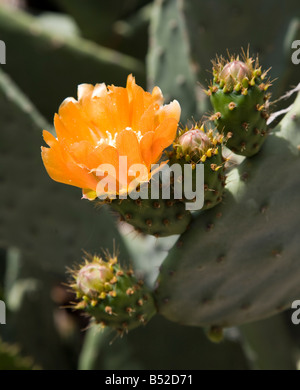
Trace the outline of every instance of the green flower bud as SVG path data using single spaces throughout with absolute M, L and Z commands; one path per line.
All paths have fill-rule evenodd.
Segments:
M 70 286 L 76 293 L 79 302 L 75 304 L 74 309 L 83 310 L 97 323 L 102 327 L 108 326 L 115 329 L 121 334 L 140 325 L 145 325 L 152 317 L 156 312 L 155 306 L 151 291 L 144 285 L 143 281 L 137 278 L 132 269 L 125 269 L 119 264 L 116 256 L 110 257 L 108 254 L 106 261 L 97 256 L 90 256 L 86 259 L 85 264 L 72 271 L 73 280 Z

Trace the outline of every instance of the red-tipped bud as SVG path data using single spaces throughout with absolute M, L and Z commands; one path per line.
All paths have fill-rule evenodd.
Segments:
M 220 79 L 223 79 L 228 87 L 233 88 L 238 82 L 242 83 L 245 78 L 250 80 L 252 73 L 252 71 L 247 64 L 241 61 L 237 60 L 230 62 L 226 65 L 224 67 L 220 74 Z
M 198 129 L 194 129 L 186 132 L 178 138 L 178 143 L 181 147 L 182 153 L 185 155 L 191 155 L 191 156 L 199 154 L 202 155 L 204 150 L 205 152 L 210 146 L 211 148 L 211 142 L 210 138 L 206 135 L 204 131 Z

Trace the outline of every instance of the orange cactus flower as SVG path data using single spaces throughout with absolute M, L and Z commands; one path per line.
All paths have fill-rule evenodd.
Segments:
M 175 138 L 181 111 L 179 103 L 175 100 L 167 105 L 163 105 L 163 96 L 161 90 L 155 86 L 152 93 L 146 92 L 136 84 L 134 76 L 128 75 L 126 88 L 107 86 L 103 83 L 94 86 L 89 84 L 81 84 L 78 88 L 78 100 L 71 98 L 65 99 L 54 118 L 54 122 L 57 138 L 47 131 L 43 133 L 44 139 L 50 148 L 42 147 L 42 158 L 46 169 L 50 177 L 55 181 L 82 188 L 84 197 L 91 200 L 103 195 L 104 189 L 98 184 L 102 179 L 110 175 L 112 180 L 116 180 L 116 194 L 130 192 L 132 179 L 136 177 L 129 168 L 136 164 L 142 164 L 145 168 L 144 173 L 140 173 L 140 182 L 149 181 L 151 177 L 151 165 L 157 163 L 161 157 L 163 150 L 169 146 Z M 113 173 L 97 169 L 104 164 L 109 164 L 114 168 Z M 119 161 L 127 157 L 127 167 L 124 177 L 124 167 Z

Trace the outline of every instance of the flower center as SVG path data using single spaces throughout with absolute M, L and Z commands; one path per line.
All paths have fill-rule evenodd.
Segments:
M 106 137 L 102 137 L 97 143 L 98 144 L 97 147 L 103 144 L 104 143 L 108 145 L 112 146 L 116 148 L 116 141 L 118 134 L 118 132 L 114 133 L 114 135 L 112 135 L 110 131 L 107 130 L 106 133 L 107 136 Z M 135 132 L 137 131 L 134 131 L 137 136 L 139 143 L 143 135 L 142 136 L 141 131 Z M 126 127 L 125 130 L 132 131 L 132 128 L 130 127 Z

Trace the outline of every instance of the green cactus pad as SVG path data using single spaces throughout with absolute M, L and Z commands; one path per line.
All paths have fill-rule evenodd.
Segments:
M 260 149 L 265 140 L 267 134 L 268 100 L 270 95 L 266 92 L 270 85 L 270 81 L 266 81 L 266 72 L 262 73 L 261 68 L 258 64 L 258 59 L 253 66 L 253 61 L 248 55 L 244 55 L 244 62 L 240 61 L 238 57 L 233 57 L 226 63 L 223 58 L 214 63 L 213 71 L 214 79 L 212 84 L 207 91 L 214 109 L 215 113 L 212 117 L 219 131 L 222 132 L 229 137 L 226 146 L 237 154 L 249 157 L 257 153 Z
M 136 278 L 132 270 L 123 270 L 117 262 L 116 256 L 108 258 L 107 262 L 96 256 L 93 256 L 90 261 L 86 260 L 86 263 L 78 270 L 73 272 L 73 277 L 76 282 L 70 285 L 77 292 L 77 298 L 82 299 L 75 307 L 75 309 L 83 309 L 99 324 L 103 327 L 109 326 L 121 332 L 127 331 L 143 324 L 146 324 L 156 312 L 152 295 L 146 286 L 144 286 L 143 281 Z
M 158 278 L 157 301 L 159 312 L 169 319 L 180 323 L 189 325 L 225 327 L 250 322 L 270 316 L 291 306 L 291 302 L 300 297 L 299 233 L 300 220 L 299 213 L 299 194 L 300 184 L 299 175 L 294 173 L 300 171 L 300 121 L 300 94 L 291 110 L 268 138 L 263 150 L 251 159 L 247 159 L 238 167 L 230 172 L 224 203 L 195 217 L 188 231 L 182 235 L 162 265 L 160 274 Z
M 166 100 L 171 100 L 176 99 L 180 102 L 185 102 L 182 104 L 181 121 L 185 121 L 193 116 L 197 117 L 201 111 L 199 107 L 203 105 L 203 98 L 200 103 L 197 98 L 201 95 L 201 89 L 197 83 L 197 79 L 195 69 L 191 60 L 190 45 L 187 35 L 187 22 L 184 18 L 183 9 L 183 3 L 181 7 L 181 1 L 168 0 L 166 1 L 157 1 L 153 2 L 152 22 L 150 28 L 151 45 L 147 58 L 147 71 L 148 81 L 151 86 L 159 85 L 163 92 Z M 202 97 L 206 97 L 203 92 Z
M 177 234 L 182 234 L 187 228 L 191 220 L 191 213 L 185 209 L 185 204 L 181 200 L 173 199 L 168 200 L 162 199 L 141 199 L 133 200 L 129 198 L 121 200 L 116 199 L 111 202 L 111 206 L 114 210 L 118 211 L 121 216 L 122 220 L 130 224 L 140 233 L 153 235 L 157 237 L 164 237 Z
M 71 38 L 64 37 L 56 31 L 49 32 L 40 25 L 37 19 L 27 13 L 17 10 L 10 12 L 5 6 L 0 6 L 0 39 L 4 41 L 9 51 L 7 64 L 4 69 L 15 81 L 39 110 L 48 120 L 52 120 L 59 104 L 66 96 L 73 96 L 75 86 L 84 83 L 94 84 L 104 81 L 108 84 L 122 85 L 128 74 L 133 73 L 139 80 L 139 85 L 145 85 L 145 75 L 143 63 L 131 57 L 95 44 L 95 43 L 77 37 Z

